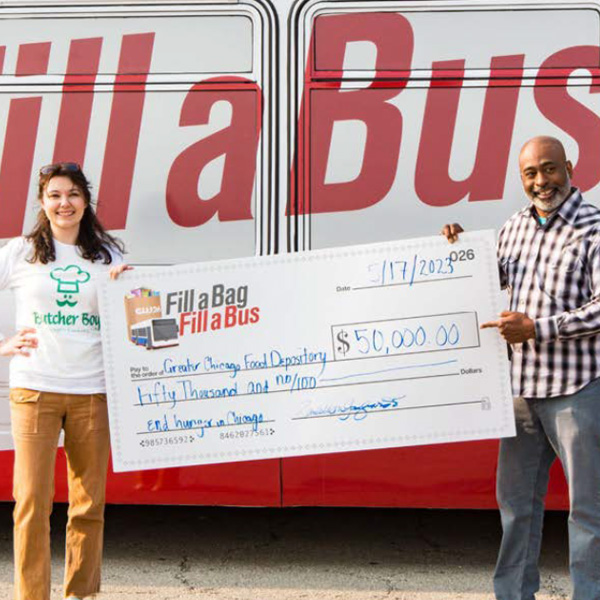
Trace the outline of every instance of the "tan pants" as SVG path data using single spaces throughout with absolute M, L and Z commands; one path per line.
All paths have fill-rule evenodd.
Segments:
M 68 472 L 69 504 L 66 538 L 66 558 L 64 596 L 84 597 L 99 592 L 103 539 L 105 488 L 109 451 L 108 415 L 105 396 L 101 394 L 82 395 L 41 392 L 14 387 L 10 392 L 12 428 L 15 446 L 13 493 L 16 502 L 14 515 L 15 600 L 50 600 L 50 517 L 53 502 L 55 457 L 60 430 L 64 429 Z

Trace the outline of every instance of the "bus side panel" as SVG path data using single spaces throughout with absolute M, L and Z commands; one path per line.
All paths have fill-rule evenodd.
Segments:
M 280 460 L 265 460 L 240 463 L 219 464 L 197 467 L 175 468 L 116 474 L 110 468 L 107 485 L 107 502 L 118 504 L 171 504 L 196 505 L 276 506 L 280 506 Z M 0 456 L 0 501 L 12 501 L 13 451 L 1 451 Z M 68 498 L 65 451 L 60 447 L 57 456 L 55 500 L 63 502 Z
M 575 165 L 573 184 L 581 187 L 587 202 L 598 203 L 600 188 L 600 110 L 599 11 L 567 2 L 556 11 L 529 3 L 506 10 L 474 2 L 462 3 L 460 10 L 425 1 L 409 5 L 392 1 L 326 3 L 314 0 L 297 13 L 295 108 L 299 115 L 292 175 L 292 211 L 303 217 L 303 248 L 314 249 L 438 234 L 444 223 L 459 222 L 468 230 L 498 228 L 528 201 L 521 188 L 517 158 L 523 142 L 536 135 L 545 134 L 562 138 Z M 284 459 L 282 463 L 283 505 L 319 505 L 489 508 L 496 506 L 494 490 L 497 442 L 467 443 Z M 549 507 L 567 507 L 566 485 L 559 467 L 554 467 L 548 500 Z M 532 19 L 544 26 L 534 33 L 529 26 Z
M 415 447 L 292 458 L 282 460 L 283 505 L 399 507 L 426 508 L 460 508 L 489 509 L 496 508 L 494 475 L 497 455 L 497 442 L 493 441 L 474 442 Z M 558 461 L 553 468 L 546 506 L 551 509 L 568 509 L 567 487 Z
M 91 181 L 101 221 L 126 244 L 126 260 L 137 267 L 249 256 L 259 252 L 263 227 L 262 205 L 266 203 L 266 183 L 272 168 L 268 140 L 261 140 L 263 104 L 269 102 L 270 66 L 263 53 L 270 51 L 272 30 L 258 7 L 225 3 L 221 6 L 135 3 L 79 6 L 30 2 L 14 15 L 9 6 L 0 9 L 0 245 L 30 230 L 37 212 L 37 168 L 54 161 L 77 161 Z M 279 460 L 108 475 L 107 501 L 125 503 L 280 505 Z M 0 360 L 0 451 L 0 487 L 0 500 L 11 500 L 13 458 L 8 401 L 8 360 Z M 9 336 L 14 330 L 14 302 L 9 291 L 0 292 L 0 331 Z M 64 451 L 58 451 L 55 498 L 65 500 L 67 496 Z M 141 332 L 136 343 L 146 345 L 146 336 Z

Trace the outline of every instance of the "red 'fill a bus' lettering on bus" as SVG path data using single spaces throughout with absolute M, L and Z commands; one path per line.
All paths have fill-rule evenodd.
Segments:
M 112 107 L 98 198 L 98 216 L 107 229 L 125 229 L 141 127 L 145 96 L 146 82 L 150 67 L 155 34 L 151 33 L 123 35 L 118 73 L 115 81 Z
M 325 213 L 363 209 L 378 203 L 390 193 L 396 177 L 413 177 L 413 173 L 398 173 L 403 121 L 412 118 L 389 101 L 405 90 L 411 71 L 414 40 L 410 23 L 402 15 L 391 13 L 331 15 L 317 18 L 309 51 L 298 131 L 298 151 L 292 173 L 292 193 L 289 213 Z M 464 92 L 465 59 L 432 62 L 431 82 L 426 94 L 414 175 L 414 193 L 420 201 L 430 206 L 448 206 L 465 199 L 471 202 L 503 199 L 512 146 L 526 140 L 514 139 L 516 117 L 523 85 L 525 55 L 491 56 L 482 114 L 478 124 L 475 156 L 470 175 L 459 181 L 450 175 L 451 157 L 461 151 L 458 142 L 457 120 L 461 96 Z M 600 47 L 580 46 L 561 50 L 553 54 L 540 65 L 535 83 L 533 99 L 541 114 L 575 140 L 579 148 L 579 160 L 575 168 L 574 183 L 585 192 L 600 183 L 600 118 L 568 92 L 569 78 L 580 64 L 592 75 L 589 94 L 600 92 L 600 68 Z M 362 168 L 352 181 L 326 182 L 326 172 L 331 159 L 335 124 L 349 121 L 361 122 L 366 132 L 365 146 L 345 149 Z M 376 72 L 369 86 L 359 89 L 342 89 L 345 56 L 349 44 L 362 41 L 374 44 L 377 50 Z M 407 93 L 423 93 L 417 88 Z
M 84 161 L 92 113 L 94 85 L 98 71 L 103 39 L 99 38 L 73 40 L 70 45 L 69 55 L 63 89 L 54 150 L 53 162 L 69 161 L 76 162 L 82 165 Z
M 491 80 L 487 88 L 474 167 L 470 176 L 462 181 L 454 181 L 449 174 L 449 169 L 465 66 L 465 60 L 433 63 L 433 78 L 427 97 L 415 174 L 415 190 L 421 201 L 432 206 L 445 206 L 454 204 L 469 194 L 469 201 L 495 200 L 503 197 L 505 183 L 516 115 L 524 55 L 493 57 L 491 64 Z M 512 85 L 508 85 L 498 77 L 511 68 Z
M 231 107 L 231 121 L 228 126 L 192 144 L 175 159 L 168 176 L 166 198 L 168 214 L 175 224 L 185 227 L 198 227 L 216 215 L 220 221 L 252 220 L 252 202 L 256 169 L 257 153 L 261 127 L 261 91 L 256 84 L 243 79 L 230 77 L 225 80 L 214 78 L 194 86 L 185 99 L 181 113 L 180 126 L 185 127 L 210 123 L 212 108 L 219 102 L 228 102 Z M 202 172 L 213 160 L 224 156 L 225 160 L 220 189 L 213 197 L 205 199 L 198 196 L 198 182 Z M 217 84 L 228 80 L 229 86 L 221 84 L 222 90 Z M 236 85 L 230 85 L 236 79 Z
M 584 192 L 596 186 L 600 180 L 600 119 L 597 115 L 574 98 L 567 90 L 568 79 L 575 69 L 573 66 L 565 68 L 566 65 L 600 65 L 600 48 L 596 46 L 578 46 L 564 49 L 548 57 L 541 66 L 540 75 L 546 70 L 551 70 L 554 81 L 545 81 L 539 74 L 536 81 L 535 100 L 538 107 L 545 117 L 568 134 L 577 142 L 579 149 L 579 158 L 574 168 L 573 182 Z M 588 92 L 595 94 L 600 93 L 600 68 L 586 66 L 593 78 Z
M 145 84 L 152 56 L 154 33 L 123 35 L 120 57 L 114 87 L 113 103 L 108 128 L 108 135 L 99 194 L 98 214 L 108 229 L 125 229 L 145 99 Z M 4 139 L 0 169 L 0 238 L 9 238 L 22 233 L 36 146 L 39 136 L 39 122 L 42 104 L 42 95 L 11 99 Z M 70 46 L 54 148 L 53 161 L 74 161 L 83 165 L 93 107 L 94 85 L 98 70 L 103 38 L 73 39 Z M 19 77 L 47 74 L 52 43 L 20 44 L 15 73 Z M 4 62 L 5 47 L 0 47 L 0 65 Z
M 10 103 L 0 169 L 0 238 L 12 237 L 20 234 L 22 230 L 34 154 L 37 137 L 42 100 L 41 95 L 22 98 L 11 99 Z M 51 44 L 47 43 L 20 44 L 15 74 L 20 77 L 47 74 Z M 2 47 L 2 58 L 6 48 Z
M 398 95 L 398 86 L 392 89 L 372 84 L 366 89 L 356 91 L 341 90 L 338 82 L 318 89 L 306 86 L 300 120 L 300 147 L 295 176 L 298 196 L 292 198 L 290 212 L 307 210 L 302 203 L 307 184 L 310 186 L 311 200 L 310 211 L 315 213 L 361 209 L 379 202 L 388 192 L 395 177 L 402 136 L 402 114 L 388 100 Z M 397 14 L 372 13 L 368 14 L 348 14 L 328 16 L 318 19 L 310 47 L 307 71 L 307 80 L 314 75 L 314 62 L 318 52 L 318 61 L 327 71 L 342 72 L 346 46 L 351 41 L 369 41 L 377 47 L 376 70 L 379 74 L 391 63 L 408 72 L 411 63 L 414 43 L 412 27 L 404 17 Z M 334 126 L 337 121 L 352 121 L 364 122 L 367 133 L 362 165 L 359 175 L 352 181 L 327 184 L 325 180 Z M 311 182 L 303 181 L 301 174 L 310 160 Z

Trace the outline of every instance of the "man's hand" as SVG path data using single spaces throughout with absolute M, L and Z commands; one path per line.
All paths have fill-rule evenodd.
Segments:
M 13 356 L 17 355 L 26 356 L 30 356 L 30 349 L 38 347 L 38 341 L 35 328 L 25 327 L 20 330 L 17 334 L 0 342 L 0 356 Z
M 512 344 L 517 343 L 522 343 L 528 340 L 535 338 L 535 330 L 534 321 L 526 315 L 522 313 L 509 311 L 503 311 L 497 321 L 486 322 L 481 325 L 481 329 L 490 328 L 497 328 L 502 336 L 507 342 Z
M 451 224 L 445 224 L 440 233 L 445 236 L 450 243 L 453 243 L 457 241 L 460 233 L 465 232 L 461 225 L 457 223 Z

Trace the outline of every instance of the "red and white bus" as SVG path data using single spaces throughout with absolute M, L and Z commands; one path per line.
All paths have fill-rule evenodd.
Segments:
M 93 181 L 101 220 L 126 243 L 131 264 L 154 265 L 286 252 L 436 234 L 444 222 L 459 221 L 468 229 L 497 228 L 525 202 L 518 177 L 517 154 L 524 141 L 537 134 L 561 137 L 575 166 L 574 180 L 590 202 L 598 202 L 600 185 L 600 2 L 520 0 L 177 0 L 13 1 L 0 4 L 0 244 L 30 229 L 36 213 L 36 166 L 59 160 L 78 161 Z M 280 506 L 307 505 L 493 508 L 496 442 L 477 442 L 259 461 L 110 475 L 108 501 L 119 503 L 164 503 Z M 10 449 L 6 361 L 0 364 L 0 444 Z M 11 498 L 12 457 L 9 449 L 0 453 L 0 499 Z M 557 466 L 550 486 L 549 507 L 566 507 L 565 483 Z M 0 293 L 0 331 L 11 333 L 13 318 L 10 294 Z M 57 476 L 57 499 L 67 497 L 63 466 Z

